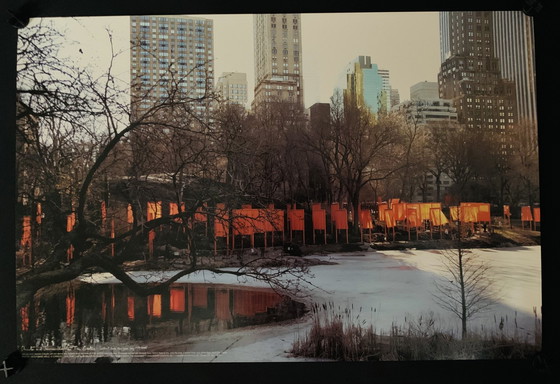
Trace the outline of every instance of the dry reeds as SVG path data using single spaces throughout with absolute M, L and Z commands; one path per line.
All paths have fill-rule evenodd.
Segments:
M 463 339 L 455 337 L 454 332 L 445 332 L 440 329 L 433 313 L 424 314 L 416 318 L 405 317 L 405 322 L 403 326 L 392 325 L 388 334 L 376 332 L 372 322 L 367 322 L 365 318 L 366 314 L 361 306 L 356 312 L 353 307 L 347 308 L 337 307 L 332 302 L 323 304 L 314 304 L 311 309 L 312 323 L 308 332 L 302 337 L 298 336 L 292 345 L 291 353 L 296 356 L 343 361 L 383 360 L 387 361 L 422 360 L 502 359 L 521 358 L 529 358 L 540 350 L 540 320 L 535 310 L 535 333 L 528 333 L 519 329 L 514 330 L 512 336 L 506 333 L 503 323 L 508 321 L 507 317 L 495 322 L 495 330 L 481 330 L 481 332 L 469 332 L 469 336 Z M 372 319 L 375 308 L 370 308 Z

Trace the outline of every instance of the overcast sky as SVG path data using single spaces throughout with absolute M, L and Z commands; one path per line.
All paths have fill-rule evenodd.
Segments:
M 399 90 L 401 101 L 409 99 L 411 86 L 422 81 L 436 81 L 440 62 L 438 13 L 434 12 L 396 13 L 334 13 L 302 14 L 302 40 L 303 78 L 305 106 L 308 107 L 317 102 L 328 102 L 340 74 L 351 60 L 360 55 L 369 56 L 380 68 L 389 70 L 391 86 Z M 89 17 L 56 19 L 58 24 L 67 31 L 69 40 L 80 41 L 79 45 L 68 45 L 68 54 L 77 56 L 86 64 L 104 68 L 107 64 L 110 51 L 105 28 L 112 30 L 115 49 L 122 52 L 117 65 L 117 71 L 124 77 L 129 76 L 129 17 Z M 216 79 L 224 72 L 243 72 L 247 74 L 250 91 L 254 85 L 254 72 L 253 15 L 196 15 L 214 20 L 214 40 L 215 74 Z M 78 54 L 78 49 L 82 49 L 83 54 Z M 249 96 L 252 101 L 252 91 Z

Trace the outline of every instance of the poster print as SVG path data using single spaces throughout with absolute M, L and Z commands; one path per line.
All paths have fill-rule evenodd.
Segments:
M 463 13 L 326 15 L 322 14 L 139 16 L 104 19 L 37 20 L 21 32 L 18 59 L 17 163 L 18 212 L 16 228 L 18 343 L 25 356 L 64 363 L 237 362 L 268 362 L 419 359 L 509 358 L 483 355 L 485 338 L 518 336 L 522 327 L 519 350 L 532 352 L 540 347 L 540 243 L 536 221 L 522 249 L 497 249 L 493 240 L 495 235 L 521 226 L 515 220 L 507 222 L 495 195 L 482 193 L 481 185 L 491 189 L 490 178 L 460 179 L 461 170 L 504 160 L 493 151 L 492 142 L 471 135 L 474 128 L 511 133 L 512 148 L 535 148 L 536 122 L 518 119 L 516 101 L 494 88 L 479 106 L 495 103 L 498 115 L 472 125 L 466 110 L 477 110 L 477 99 L 452 88 L 449 76 L 463 65 L 463 85 L 471 78 L 499 76 L 501 90 L 516 82 L 498 73 L 497 62 L 478 41 L 498 37 L 499 16 L 488 12 Z M 385 59 L 382 46 L 347 37 L 341 41 L 361 41 L 357 47 L 340 43 L 339 62 L 331 72 L 311 66 L 334 61 L 313 50 L 313 25 L 344 23 L 365 25 L 399 16 L 402 26 L 417 20 L 431 37 L 423 40 L 428 70 L 420 76 L 419 60 L 398 60 L 404 68 L 390 62 L 396 45 L 412 51 L 397 40 L 384 42 L 392 51 Z M 439 20 L 472 27 L 473 50 L 483 52 L 483 60 L 461 58 L 452 42 L 440 46 Z M 442 332 L 449 348 L 446 355 L 415 355 L 409 350 L 390 349 L 393 334 L 431 337 Z M 482 150 L 456 168 L 447 165 L 441 188 L 427 189 L 435 153 L 460 154 L 456 139 Z M 468 314 L 452 306 L 460 287 L 445 285 L 445 277 L 456 271 L 454 261 L 464 256 L 475 273 L 457 284 L 470 285 L 481 299 L 470 301 Z M 232 24 L 246 26 L 246 40 L 256 33 L 255 43 L 235 66 L 245 72 L 233 72 L 233 54 L 219 51 L 232 44 Z M 514 214 L 538 209 L 538 179 L 532 179 L 523 201 L 511 201 Z M 362 348 L 336 339 L 329 349 L 329 332 L 338 329 L 352 341 L 354 331 L 377 341 Z M 408 117 L 426 105 L 437 107 L 445 122 Z M 476 256 L 461 254 L 457 241 L 485 243 Z M 472 334 L 482 338 L 480 348 L 465 350 L 461 341 Z M 317 203 L 326 216 L 316 234 L 312 215 Z M 506 289 L 520 284 L 520 276 L 510 270 L 516 262 L 524 266 L 523 290 Z M 497 206 L 489 220 L 479 218 L 478 204 Z M 472 220 L 450 220 L 453 209 L 464 210 Z M 99 46 L 88 46 L 72 28 L 76 28 Z M 407 66 L 414 65 L 415 77 L 407 79 Z M 410 97 L 396 98 L 410 89 Z M 409 221 L 407 205 L 415 214 Z M 482 152 L 489 157 L 477 164 Z M 314 85 L 313 74 L 323 80 Z

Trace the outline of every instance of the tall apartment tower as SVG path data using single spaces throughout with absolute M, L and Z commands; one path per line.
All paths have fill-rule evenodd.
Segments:
M 374 116 L 383 111 L 387 111 L 390 104 L 390 86 L 388 83 L 388 71 L 379 70 L 377 64 L 371 62 L 371 56 L 358 56 L 347 65 L 339 80 L 337 88 L 341 91 L 345 103 L 354 102 L 358 107 L 367 108 Z
M 248 89 L 247 76 L 245 73 L 233 72 L 225 72 L 218 79 L 216 89 L 224 100 L 242 105 L 245 108 L 248 100 Z
M 514 81 L 516 86 L 517 114 L 518 120 L 531 122 L 536 125 L 537 119 L 536 104 L 536 79 L 534 37 L 534 30 L 533 19 L 520 11 L 492 11 L 492 31 L 495 56 L 499 59 L 501 73 L 504 78 Z M 451 56 L 450 25 L 451 12 L 441 12 L 440 17 L 440 32 L 441 59 L 442 63 Z
M 255 68 L 255 80 L 254 99 L 252 105 L 253 110 L 257 109 L 264 104 L 271 102 L 283 101 L 292 103 L 303 112 L 304 106 L 303 95 L 302 60 L 301 22 L 300 14 L 254 14 Z
M 512 130 L 517 120 L 515 86 L 513 82 L 503 78 L 500 68 L 500 60 L 495 54 L 493 19 L 493 13 L 489 11 L 463 11 L 459 12 L 444 12 L 440 13 L 441 36 L 443 61 L 438 76 L 438 85 L 440 98 L 452 100 L 453 104 L 457 109 L 459 123 L 466 125 L 468 129 L 476 129 L 485 134 L 495 135 L 503 139 L 504 132 Z M 505 153 L 508 145 L 505 141 L 501 151 Z
M 133 107 L 133 114 L 146 109 L 154 102 L 165 98 L 175 87 L 190 99 L 193 104 L 195 114 L 202 119 L 210 118 L 211 107 L 209 99 L 199 102 L 193 101 L 213 90 L 214 83 L 213 42 L 213 20 L 195 17 L 169 15 L 171 16 L 131 16 L 130 20 L 131 60 L 131 77 L 133 85 L 131 92 Z
M 382 94 L 383 99 L 382 104 L 384 107 L 385 111 L 389 111 L 391 108 L 391 92 L 390 75 L 389 70 L 385 69 L 378 69 L 378 72 L 382 79 L 382 84 L 383 96 Z
M 516 88 L 517 116 L 519 123 L 525 126 L 528 131 L 527 136 L 533 144 L 537 144 L 537 112 L 534 34 L 533 18 L 520 11 L 494 11 L 493 15 L 494 37 L 494 48 L 496 56 L 500 58 L 500 68 L 503 76 L 508 79 L 514 81 Z

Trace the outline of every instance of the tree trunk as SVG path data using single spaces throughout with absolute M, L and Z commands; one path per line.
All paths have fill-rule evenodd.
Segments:
M 457 245 L 459 266 L 459 280 L 461 296 L 461 312 L 462 334 L 462 338 L 465 339 L 467 335 L 467 311 L 465 289 L 465 284 L 463 270 L 463 257 L 462 240 L 461 227 L 461 223 L 459 220 L 458 229 L 458 241 Z

